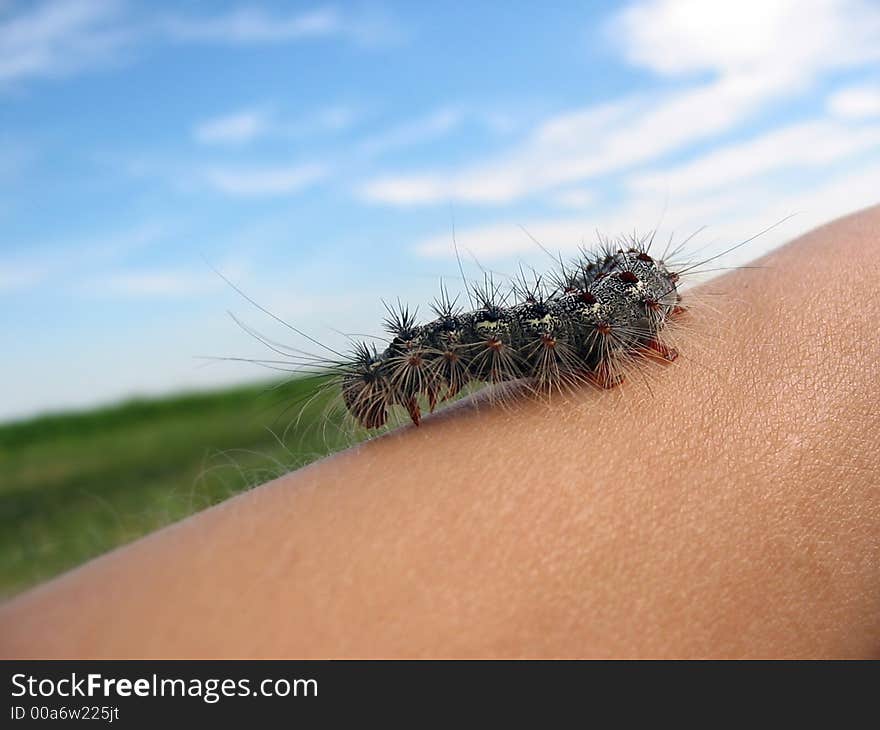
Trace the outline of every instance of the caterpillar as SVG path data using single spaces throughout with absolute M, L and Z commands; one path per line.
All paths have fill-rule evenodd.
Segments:
M 383 351 L 362 341 L 356 345 L 351 360 L 336 365 L 344 406 L 360 425 L 370 430 L 384 426 L 394 405 L 404 407 L 414 425 L 419 425 L 424 405 L 432 412 L 439 403 L 455 397 L 464 387 L 473 383 L 496 384 L 520 380 L 542 393 L 588 382 L 606 389 L 619 384 L 624 363 L 647 356 L 674 361 L 678 352 L 664 342 L 664 333 L 671 320 L 683 311 L 677 285 L 680 275 L 650 253 L 653 237 L 632 237 L 614 242 L 604 241 L 597 252 L 582 250 L 580 256 L 569 264 L 561 263 L 545 277 L 533 273 L 531 280 L 521 271 L 520 277 L 506 293 L 488 276 L 468 292 L 474 307 L 466 312 L 455 304 L 444 290 L 431 307 L 435 318 L 421 325 L 404 305 L 391 309 L 383 325 L 390 339 Z
M 532 392 L 549 393 L 586 385 L 608 390 L 620 384 L 631 367 L 645 360 L 672 362 L 679 356 L 669 332 L 687 308 L 682 304 L 681 277 L 748 243 L 784 222 L 789 216 L 717 255 L 695 263 L 671 263 L 700 229 L 670 252 L 672 238 L 661 255 L 652 254 L 655 234 L 601 238 L 597 250 L 580 249 L 579 256 L 568 262 L 558 259 L 549 273 L 523 272 L 507 288 L 496 284 L 488 273 L 479 284 L 465 282 L 470 308 L 462 306 L 443 287 L 431 306 L 433 318 L 422 324 L 406 305 L 386 306 L 384 349 L 363 340 L 355 342 L 348 354 L 334 350 L 265 309 L 220 273 L 216 272 L 254 306 L 334 357 L 322 357 L 269 340 L 236 319 L 245 330 L 285 359 L 252 361 L 267 367 L 330 376 L 324 385 L 335 390 L 347 415 L 368 432 L 385 427 L 391 412 L 400 407 L 417 427 L 425 410 L 433 412 L 438 405 L 483 384 L 524 383 Z

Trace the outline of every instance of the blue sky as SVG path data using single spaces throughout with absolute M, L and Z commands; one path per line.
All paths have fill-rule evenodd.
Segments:
M 598 229 L 608 234 L 655 227 L 684 236 L 707 224 L 699 242 L 711 254 L 795 212 L 796 217 L 724 261 L 734 265 L 840 214 L 880 201 L 880 5 L 869 0 L 786 2 L 637 1 L 633 2 L 475 3 L 137 2 L 133 0 L 0 1 L 0 383 L 0 419 L 118 399 L 250 379 L 267 374 L 251 364 L 205 363 L 195 356 L 267 357 L 268 352 L 227 316 L 229 309 L 272 338 L 314 351 L 314 347 L 251 307 L 211 270 L 210 262 L 269 309 L 332 345 L 345 345 L 341 331 L 378 334 L 383 298 L 429 304 L 441 278 L 457 287 L 452 227 L 469 271 L 514 272 L 520 261 L 543 268 L 548 261 L 522 228 L 553 250 L 572 252 Z

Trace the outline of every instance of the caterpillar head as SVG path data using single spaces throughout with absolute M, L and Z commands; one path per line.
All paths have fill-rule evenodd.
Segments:
M 633 348 L 655 339 L 661 327 L 673 308 L 677 295 L 675 279 L 662 262 L 653 260 L 647 253 L 636 250 L 617 253 L 615 270 L 597 280 L 591 288 L 591 292 L 601 305 L 603 312 L 602 322 L 613 330 L 621 346 Z

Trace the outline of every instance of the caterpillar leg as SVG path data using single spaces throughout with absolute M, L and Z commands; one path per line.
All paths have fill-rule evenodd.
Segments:
M 421 414 L 417 399 L 414 395 L 406 402 L 406 408 L 411 419 L 415 426 L 420 426 Z
M 597 370 L 588 373 L 588 380 L 595 385 L 603 389 L 611 389 L 616 387 L 624 382 L 625 378 L 620 372 L 616 373 L 608 364 L 601 364 Z
M 675 304 L 671 310 L 669 314 L 670 317 L 675 318 L 679 317 L 687 313 L 688 308 L 681 305 L 682 300 L 682 296 L 680 294 L 676 294 Z
M 679 354 L 677 350 L 667 346 L 656 340 L 651 340 L 646 344 L 645 348 L 648 353 L 668 362 L 672 362 L 676 360 Z
M 429 406 L 429 412 L 433 413 L 435 409 L 438 402 L 439 395 L 437 387 L 429 386 L 427 389 L 427 394 Z

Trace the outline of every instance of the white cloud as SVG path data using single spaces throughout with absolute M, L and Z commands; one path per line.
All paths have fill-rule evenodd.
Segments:
M 402 205 L 453 201 L 496 204 L 509 203 L 529 195 L 633 166 L 724 131 L 746 118 L 778 90 L 761 78 L 737 77 L 710 83 L 665 99 L 638 98 L 575 111 L 547 120 L 523 143 L 499 158 L 457 171 L 388 176 L 369 181 L 360 191 L 367 200 Z
M 662 74 L 714 73 L 715 79 L 661 94 L 627 99 L 575 110 L 547 120 L 517 145 L 498 156 L 464 168 L 387 175 L 367 181 L 359 191 L 368 201 L 397 205 L 460 202 L 480 204 L 504 204 L 601 175 L 620 172 L 733 130 L 782 98 L 798 93 L 827 71 L 880 58 L 880 7 L 855 0 L 816 0 L 810 3 L 772 2 L 707 3 L 702 0 L 656 0 L 630 5 L 609 23 L 609 34 L 630 62 Z
M 548 217 L 529 220 L 505 220 L 456 232 L 459 248 L 483 261 L 533 254 L 538 250 L 531 235 L 551 251 L 572 252 L 596 230 L 612 235 L 633 230 L 648 231 L 664 221 L 667 229 L 690 232 L 708 223 L 726 245 L 738 237 L 745 238 L 796 212 L 796 217 L 779 228 L 764 235 L 755 245 L 723 260 L 720 265 L 740 264 L 821 223 L 880 201 L 880 125 L 846 123 L 840 120 L 819 118 L 776 129 L 710 151 L 688 163 L 647 171 L 636 171 L 624 179 L 624 190 L 629 193 L 617 207 L 591 209 L 591 217 Z M 413 251 L 420 256 L 446 258 L 455 256 L 450 231 L 416 241 Z M 578 188 L 568 192 L 577 198 Z
M 292 14 L 271 14 L 256 8 L 241 8 L 224 14 L 186 17 L 149 12 L 150 8 L 138 18 L 130 11 L 132 4 L 126 0 L 25 0 L 20 3 L 0 2 L 0 84 L 32 78 L 48 78 L 68 76 L 88 68 L 115 63 L 123 51 L 132 49 L 148 41 L 245 45 L 296 42 L 311 39 L 334 38 L 365 47 L 395 45 L 407 35 L 393 18 L 374 11 L 359 15 L 350 11 L 343 13 L 331 8 L 320 8 Z
M 339 32 L 341 19 L 335 11 L 327 9 L 315 10 L 283 17 L 273 17 L 258 9 L 244 8 L 223 15 L 197 18 L 170 17 L 166 22 L 167 31 L 174 38 L 190 41 L 208 41 L 243 44 L 287 41 L 315 37 L 333 35 Z
M 592 212 L 590 218 L 576 216 L 539 218 L 527 220 L 504 220 L 488 225 L 456 230 L 456 239 L 459 250 L 473 255 L 482 262 L 518 255 L 532 254 L 545 255 L 534 242 L 533 238 L 552 252 L 573 252 L 598 231 L 612 236 L 635 229 L 647 230 L 655 226 L 664 216 L 662 202 L 653 197 L 630 199 L 617 207 Z M 715 199 L 694 200 L 678 206 L 668 215 L 676 227 L 698 226 L 707 221 L 717 219 L 718 213 L 729 205 L 729 201 L 720 197 Z M 451 258 L 455 256 L 451 233 L 447 231 L 427 237 L 415 243 L 413 250 L 417 255 L 434 258 Z
M 593 191 L 585 188 L 573 188 L 561 191 L 553 196 L 553 202 L 559 206 L 565 208 L 580 209 L 590 207 L 595 203 L 596 197 Z
M 795 169 L 821 168 L 854 155 L 880 149 L 880 125 L 861 127 L 828 120 L 815 120 L 791 125 L 752 138 L 716 149 L 689 163 L 662 170 L 634 174 L 628 182 L 631 189 L 642 194 L 668 195 L 674 199 L 703 194 L 708 191 L 740 185 L 758 176 L 780 171 Z
M 252 140 L 266 133 L 270 125 L 269 117 L 263 110 L 250 109 L 207 120 L 197 125 L 194 131 L 194 137 L 200 144 L 241 144 Z
M 326 177 L 329 172 L 325 166 L 317 164 L 237 168 L 214 168 L 207 171 L 204 178 L 208 185 L 218 191 L 232 196 L 243 197 L 273 196 L 290 194 L 312 185 Z
M 608 34 L 615 43 L 622 43 L 626 58 L 632 63 L 662 74 L 676 74 L 711 71 L 727 74 L 763 74 L 770 72 L 794 82 L 828 68 L 843 66 L 879 57 L 880 12 L 875 4 L 865 0 L 743 0 L 735 3 L 700 0 L 649 0 L 630 5 L 609 23 Z
M 828 109 L 830 113 L 841 118 L 854 119 L 860 119 L 876 117 L 880 117 L 880 86 L 858 86 L 841 89 L 830 96 L 828 100 Z
M 514 257 L 537 257 L 540 266 L 547 266 L 546 256 L 533 241 L 532 236 L 551 252 L 572 253 L 583 243 L 589 245 L 596 231 L 612 236 L 635 230 L 644 233 L 659 226 L 662 240 L 672 233 L 678 242 L 707 224 L 711 227 L 684 252 L 700 250 L 700 256 L 707 258 L 791 215 L 795 216 L 739 252 L 722 257 L 717 266 L 741 265 L 805 231 L 839 216 L 880 202 L 877 181 L 880 177 L 880 162 L 876 162 L 811 186 L 796 188 L 787 193 L 771 184 L 757 184 L 734 194 L 719 192 L 665 206 L 653 196 L 633 198 L 616 207 L 601 211 L 588 217 L 543 218 L 521 221 L 510 220 L 456 231 L 456 239 L 460 250 L 474 256 L 482 263 Z M 416 242 L 413 249 L 418 256 L 451 259 L 455 256 L 450 232 L 444 232 Z
M 706 225 L 710 228 L 684 251 L 686 257 L 699 249 L 699 258 L 707 258 L 794 214 L 790 220 L 759 237 L 755 242 L 718 260 L 717 267 L 741 265 L 806 231 L 840 216 L 880 202 L 880 160 L 876 154 L 863 164 L 848 167 L 832 176 L 791 175 L 782 182 L 758 178 L 751 184 L 730 189 L 711 189 L 680 199 L 672 196 L 668 203 L 653 193 L 628 198 L 616 207 L 592 211 L 590 217 L 549 217 L 526 220 L 502 220 L 489 225 L 458 229 L 455 235 L 459 249 L 477 258 L 482 263 L 519 257 L 537 261 L 540 267 L 547 266 L 546 256 L 533 241 L 532 236 L 551 252 L 572 253 L 583 243 L 589 245 L 596 231 L 612 236 L 635 230 L 644 233 L 659 227 L 661 240 L 672 234 L 677 242 Z M 450 232 L 445 231 L 416 242 L 412 250 L 421 257 L 453 259 L 455 255 Z
M 451 108 L 445 108 L 436 111 L 422 118 L 393 127 L 382 133 L 366 140 L 360 146 L 361 152 L 368 155 L 378 155 L 392 150 L 416 145 L 447 134 L 459 125 L 463 120 L 464 116 L 460 110 Z
M 173 16 L 165 18 L 164 30 L 170 37 L 181 41 L 218 43 L 244 45 L 278 43 L 324 38 L 335 38 L 346 39 L 363 46 L 387 45 L 400 41 L 404 35 L 397 23 L 389 17 L 375 13 L 358 16 L 350 12 L 343 14 L 332 8 L 319 8 L 287 15 L 272 15 L 259 8 L 240 8 L 221 15 L 196 17 Z
M 356 120 L 358 115 L 355 110 L 343 105 L 329 106 L 307 114 L 298 119 L 285 119 L 280 114 L 270 111 L 271 105 L 260 107 L 246 108 L 202 121 L 193 128 L 193 137 L 198 143 L 209 145 L 240 145 L 265 137 L 294 138 L 338 132 L 351 126 Z
M 119 24 L 119 12 L 122 4 L 116 0 L 52 0 L 36 4 L 26 4 L 23 12 L 0 17 L 0 83 L 16 81 L 27 78 L 63 76 L 108 61 L 130 38 L 130 33 Z

